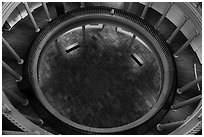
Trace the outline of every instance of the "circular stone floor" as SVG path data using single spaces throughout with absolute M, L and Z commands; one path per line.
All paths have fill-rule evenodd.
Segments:
M 150 50 L 137 40 L 135 39 L 132 43 L 130 36 L 115 31 L 115 27 L 106 25 L 103 29 L 86 29 L 86 45 L 83 41 L 81 29 L 76 30 L 65 34 L 59 37 L 58 41 L 52 42 L 50 46 L 43 54 L 39 63 L 38 78 L 39 76 L 39 83 L 45 97 L 51 105 L 57 111 L 63 116 L 79 124 L 92 127 L 101 128 L 108 128 L 121 126 L 132 122 L 138 119 L 148 112 L 156 102 L 160 92 L 161 82 L 161 75 L 157 60 Z M 131 56 L 133 54 L 140 58 L 140 64 L 142 59 L 142 65 L 137 63 Z

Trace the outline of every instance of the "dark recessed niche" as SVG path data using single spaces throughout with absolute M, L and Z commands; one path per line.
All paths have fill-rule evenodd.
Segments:
M 131 55 L 132 59 L 141 67 L 143 65 L 143 61 L 142 60 L 138 55 L 134 53 L 134 54 Z
M 66 48 L 66 53 L 69 53 L 79 48 L 80 48 L 80 47 L 79 43 L 75 43 L 71 45 Z

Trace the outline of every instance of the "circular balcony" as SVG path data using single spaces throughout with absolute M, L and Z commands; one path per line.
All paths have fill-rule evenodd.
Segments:
M 200 90 L 201 72 L 200 65 L 201 57 L 199 44 L 201 41 L 201 19 L 200 6 L 196 7 L 191 3 L 165 3 L 163 7 L 158 3 L 46 3 L 42 3 L 42 6 L 32 6 L 31 3 L 4 3 L 3 14 L 3 31 L 3 43 L 6 49 L 3 48 L 3 67 L 7 72 L 3 73 L 3 116 L 8 119 L 12 123 L 18 123 L 17 127 L 26 133 L 43 134 L 47 134 L 51 133 L 58 134 L 85 134 L 89 133 L 122 134 L 192 134 L 196 133 L 200 130 L 201 116 L 201 101 L 199 105 L 198 103 L 201 99 Z M 10 20 L 15 17 L 14 11 L 20 9 L 29 15 L 24 18 L 15 22 L 13 27 L 8 26 L 12 24 Z M 14 56 L 21 65 L 15 65 L 11 58 Z M 4 130 L 4 134 L 17 134 L 19 133 Z M 19 83 L 12 83 L 10 79 L 16 80 Z M 30 18 L 31 21 L 30 26 L 27 24 Z M 16 46 L 23 43 L 26 46 Z M 25 6 L 25 10 L 22 10 L 21 6 Z M 16 40 L 16 36 L 20 37 Z M 10 51 L 9 55 L 6 51 Z M 14 88 L 10 88 L 12 84 Z

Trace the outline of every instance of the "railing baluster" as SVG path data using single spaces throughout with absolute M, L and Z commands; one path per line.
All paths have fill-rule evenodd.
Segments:
M 202 114 L 198 116 L 198 120 L 201 121 L 202 121 Z
M 47 20 L 49 23 L 51 20 L 51 19 L 47 6 L 45 2 L 42 2 L 43 7 L 46 14 Z
M 166 9 L 162 15 L 160 19 L 157 23 L 155 27 L 155 29 L 157 29 L 158 31 L 159 27 L 165 18 L 168 12 L 173 4 L 174 3 L 171 3 L 167 4 L 168 5 L 164 8 Z
M 3 23 L 2 31 L 10 31 L 12 27 L 9 25 L 8 21 L 5 21 L 4 25 Z
M 152 2 L 146 2 L 145 6 L 141 15 L 141 18 L 144 19 L 148 9 L 151 3 Z
M 130 42 L 129 46 L 130 46 L 134 43 L 136 36 L 137 35 L 133 35 Z
M 10 113 L 12 111 L 4 104 L 2 104 L 2 113 Z
M 187 15 L 186 17 L 185 15 L 185 19 L 181 24 L 180 23 L 177 27 L 168 39 L 167 41 L 166 39 L 166 41 L 169 45 L 178 33 L 179 31 L 187 21 L 188 19 Z
M 42 119 L 39 119 L 35 118 L 25 115 L 24 116 L 32 122 L 36 124 L 37 125 L 38 125 L 42 126 L 44 123 Z
M 196 8 L 201 7 L 202 7 L 202 2 L 192 2 L 195 4 Z
M 129 3 L 127 11 L 129 11 L 130 13 L 133 3 L 134 2 L 129 2 Z
M 58 39 L 56 39 L 55 42 L 55 46 L 58 53 L 58 57 L 59 56 L 63 55 L 63 51 L 65 53 L 64 51 L 65 51 L 65 49 L 63 50 L 63 48 L 62 47 L 58 41 Z
M 198 65 L 194 64 L 194 70 L 195 78 L 198 79 L 197 70 L 197 66 Z M 197 83 L 198 92 L 199 91 L 201 91 L 199 83 Z
M 169 123 L 163 124 L 158 124 L 157 127 L 158 132 L 159 131 L 171 129 L 176 128 L 182 125 L 182 123 L 183 125 L 185 121 L 178 121 L 176 122 Z
M 35 20 L 31 12 L 27 2 L 24 2 L 24 5 L 27 12 L 32 23 L 34 27 L 36 32 L 39 32 L 40 30 L 37 25 Z
M 56 2 L 55 4 L 55 8 L 56 10 L 57 16 L 61 16 L 61 15 L 65 14 L 65 9 L 64 4 L 60 2 Z
M 62 5 L 63 3 L 65 14 L 68 10 L 66 3 L 67 2 L 62 2 Z
M 182 102 L 178 104 L 172 105 L 171 108 L 173 110 L 175 110 L 186 106 L 199 101 L 200 99 L 201 101 L 202 95 L 198 95 L 198 96 L 192 98 Z
M 80 6 L 81 8 L 85 7 L 85 3 L 84 2 L 80 2 Z
M 5 70 L 16 79 L 17 82 L 20 82 L 22 79 L 22 77 L 18 74 L 11 68 L 3 61 L 2 60 L 2 65 Z
M 82 26 L 82 32 L 83 42 L 86 43 L 86 35 L 85 30 L 85 26 L 86 25 Z
M 24 106 L 27 106 L 29 102 L 27 99 L 25 99 L 19 95 L 14 92 L 6 90 L 7 89 L 3 89 L 4 92 L 14 100 Z
M 6 48 L 10 51 L 15 58 L 17 60 L 18 64 L 23 64 L 24 60 L 23 62 L 23 58 L 22 60 L 19 56 L 9 44 L 4 38 L 3 36 L 2 38 L 3 44 L 4 44 Z
M 177 89 L 177 93 L 180 94 L 184 93 L 184 92 L 193 86 L 201 81 L 202 81 L 202 76 L 198 77 L 198 78 L 194 80 L 182 87 Z
M 186 41 L 182 47 L 173 54 L 175 56 L 173 57 L 178 57 L 178 54 L 182 51 L 189 46 L 193 39 L 199 35 L 199 33 L 196 29 L 196 34 L 191 37 L 191 38 Z

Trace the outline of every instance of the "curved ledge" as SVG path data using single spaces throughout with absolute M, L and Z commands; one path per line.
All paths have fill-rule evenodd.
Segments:
M 2 114 L 9 120 L 13 123 L 19 128 L 25 132 L 29 132 L 34 133 L 36 131 L 40 132 L 39 133 L 39 134 L 44 135 L 49 135 L 47 134 L 51 135 L 51 133 L 47 131 L 43 130 L 43 129 L 36 125 L 31 122 L 25 117 L 17 110 L 15 109 L 8 99 L 4 93 L 3 91 L 2 96 L 2 103 L 6 105 L 10 110 L 10 111 L 11 112 Z
M 5 2 L 4 4 L 3 2 L 2 11 L 2 26 L 3 26 L 5 22 L 10 15 L 20 3 L 21 2 Z
M 50 113 L 62 121 L 67 124 L 66 126 L 62 127 L 64 124 L 57 125 L 61 127 L 59 130 L 65 129 L 64 133 L 70 126 L 70 125 L 83 131 L 93 132 L 98 133 L 110 133 L 126 131 L 131 129 L 134 130 L 134 134 L 142 134 L 152 128 L 158 123 L 161 119 L 166 113 L 168 111 L 169 105 L 175 92 L 174 93 L 175 79 L 175 70 L 174 65 L 173 58 L 168 49 L 164 41 L 152 26 L 143 20 L 139 18 L 134 15 L 122 10 L 114 9 L 114 16 L 112 13 L 113 8 L 101 7 L 89 7 L 86 8 L 74 10 L 55 19 L 41 32 L 31 48 L 27 62 L 28 62 L 28 68 L 27 72 L 31 86 L 39 100 Z M 143 39 L 149 45 L 155 45 L 149 47 L 152 49 L 162 65 L 161 64 L 161 69 L 164 76 L 162 91 L 161 90 L 160 96 L 157 102 L 149 112 L 140 119 L 138 120 L 123 126 L 115 128 L 96 128 L 84 126 L 79 126 L 79 124 L 73 122 L 60 116 L 49 104 L 43 96 L 37 80 L 37 70 L 39 58 L 42 51 L 45 45 L 52 39 L 64 32 L 74 27 L 80 26 L 89 22 L 100 23 L 113 23 L 124 27 L 133 32 Z M 50 121 L 45 121 L 50 123 L 50 126 L 56 126 Z M 39 110 L 39 106 L 35 109 Z
M 202 124 L 201 124 L 202 122 L 199 117 L 202 115 L 202 100 L 201 100 L 198 106 L 192 115 L 187 119 L 186 119 L 185 123 L 178 128 L 169 134 L 172 135 L 180 135 L 195 134 L 202 129 Z

